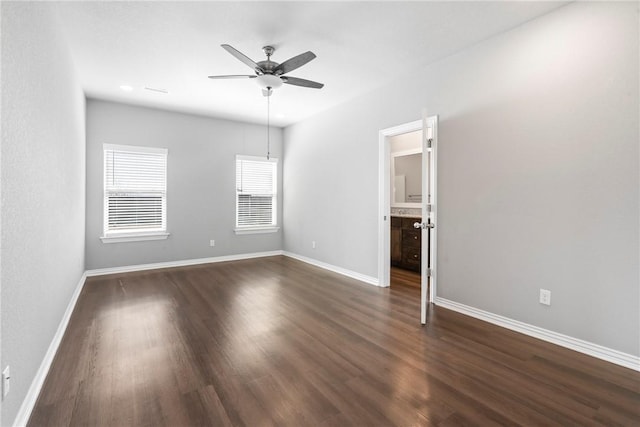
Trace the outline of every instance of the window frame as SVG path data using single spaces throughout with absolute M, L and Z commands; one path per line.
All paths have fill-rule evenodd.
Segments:
M 168 149 L 164 148 L 126 145 L 104 143 L 103 148 L 103 234 L 100 238 L 103 243 L 117 243 L 138 241 L 165 240 L 171 234 L 167 232 L 167 185 L 168 163 Z M 107 151 L 117 151 L 139 153 L 145 153 L 162 154 L 164 157 L 164 187 L 162 193 L 162 214 L 161 218 L 162 226 L 159 228 L 149 230 L 137 229 L 133 228 L 118 230 L 109 230 L 109 198 L 107 186 Z
M 279 164 L 279 159 L 274 157 L 268 158 L 255 156 L 241 155 L 236 155 L 234 165 L 235 177 L 234 181 L 235 189 L 235 225 L 234 230 L 235 234 L 249 234 L 272 233 L 278 232 L 280 228 L 278 225 L 278 186 Z M 272 224 L 268 225 L 248 225 L 240 226 L 238 222 L 239 220 L 239 196 L 242 194 L 238 187 L 238 178 L 237 173 L 238 161 L 250 161 L 268 163 L 273 164 L 273 174 L 272 178 L 273 184 L 273 189 L 271 194 L 272 200 Z

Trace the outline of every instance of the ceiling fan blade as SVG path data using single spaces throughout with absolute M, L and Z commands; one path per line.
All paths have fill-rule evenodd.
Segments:
M 229 79 L 248 78 L 255 78 L 258 76 L 254 75 L 219 75 L 217 76 L 208 76 L 208 78 L 213 79 Z
M 260 74 L 264 74 L 264 70 L 254 61 L 228 44 L 223 44 L 220 46 L 239 60 L 247 65 Z
M 316 58 L 316 55 L 310 51 L 306 52 L 289 59 L 276 67 L 273 72 L 274 74 L 279 75 L 285 74 L 298 68 Z
M 281 79 L 284 83 L 299 86 L 319 89 L 323 88 L 324 84 L 313 81 L 308 80 L 299 78 L 286 76 L 282 76 Z

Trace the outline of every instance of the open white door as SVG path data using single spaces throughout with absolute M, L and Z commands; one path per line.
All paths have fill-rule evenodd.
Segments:
M 428 304 L 434 300 L 436 293 L 436 210 L 436 183 L 437 171 L 436 167 L 437 129 L 438 117 L 423 115 L 423 154 L 422 159 L 423 163 L 422 170 L 422 223 L 413 225 L 422 228 L 421 269 L 421 323 L 426 324 Z

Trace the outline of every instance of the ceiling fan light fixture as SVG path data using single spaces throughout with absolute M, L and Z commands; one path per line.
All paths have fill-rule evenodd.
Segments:
M 258 76 L 254 79 L 259 86 L 264 89 L 272 88 L 271 89 L 279 88 L 283 83 L 280 77 L 270 74 L 264 74 Z

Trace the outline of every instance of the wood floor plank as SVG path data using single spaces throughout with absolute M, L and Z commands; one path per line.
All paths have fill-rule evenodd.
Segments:
M 640 425 L 640 373 L 547 343 L 435 306 L 429 307 L 427 327 L 419 324 L 419 274 L 392 269 L 392 288 L 382 289 L 285 257 L 273 257 L 88 278 L 29 421 L 29 426 L 184 426 L 199 425 L 234 426 L 390 426 L 429 425 L 433 426 L 494 425 Z

